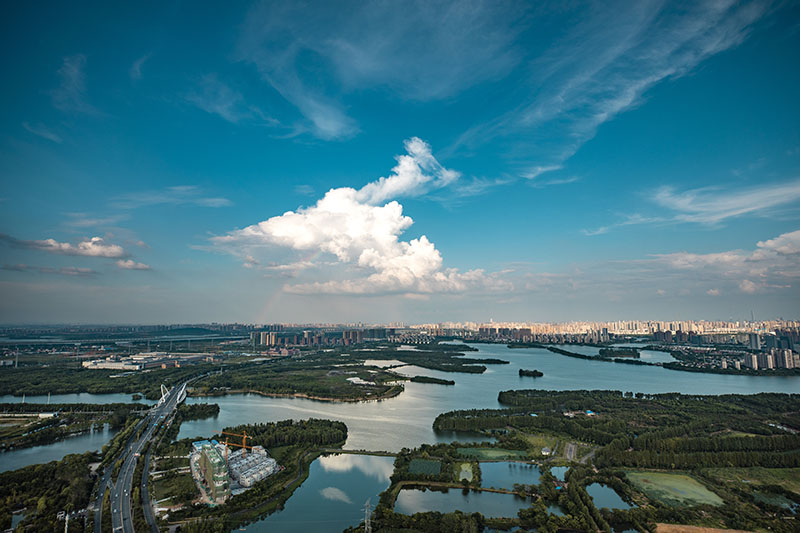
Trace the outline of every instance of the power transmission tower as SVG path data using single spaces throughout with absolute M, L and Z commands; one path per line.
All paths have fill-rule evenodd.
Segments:
M 365 530 L 364 528 L 365 533 L 372 533 L 371 518 L 371 508 L 370 499 L 368 498 L 365 504 L 364 510 L 365 512 Z

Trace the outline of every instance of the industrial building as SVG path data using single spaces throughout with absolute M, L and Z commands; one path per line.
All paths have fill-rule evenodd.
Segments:
M 89 369 L 109 369 L 114 370 L 137 371 L 152 368 L 164 368 L 179 367 L 184 364 L 189 364 L 213 360 L 213 355 L 204 353 L 177 353 L 155 352 L 143 352 L 138 354 L 125 357 L 112 356 L 104 359 L 99 359 L 82 362 L 82 367 Z

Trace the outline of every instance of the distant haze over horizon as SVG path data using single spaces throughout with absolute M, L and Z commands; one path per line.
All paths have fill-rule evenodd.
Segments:
M 249 2 L 221 9 L 217 3 L 11 3 L 2 22 L 3 110 L 0 127 L 0 324 L 136 324 L 234 322 L 247 323 L 428 323 L 446 317 L 454 321 L 601 321 L 606 317 L 716 317 L 728 321 L 797 316 L 800 306 L 800 235 L 800 4 L 793 2 L 612 2 L 602 6 L 581 2 L 568 5 L 478 2 Z
M 189 328 L 209 328 L 220 332 L 233 331 L 244 328 L 261 328 L 269 326 L 281 326 L 287 328 L 369 328 L 373 327 L 396 328 L 476 329 L 482 327 L 508 328 L 531 327 L 540 332 L 562 330 L 587 331 L 593 329 L 607 328 L 613 332 L 643 332 L 653 329 L 696 330 L 700 331 L 723 330 L 729 328 L 737 328 L 743 330 L 769 330 L 773 328 L 795 328 L 800 326 L 800 319 L 777 318 L 760 320 L 728 319 L 664 319 L 598 320 L 577 320 L 561 322 L 547 322 L 518 320 L 512 321 L 468 321 L 408 322 L 401 321 L 381 322 L 358 321 L 352 322 L 284 322 L 262 323 L 248 322 L 242 323 L 209 321 L 211 322 L 162 324 L 154 323 L 58 323 L 0 324 L 0 329 L 75 328 L 140 328 L 156 331 L 165 331 Z

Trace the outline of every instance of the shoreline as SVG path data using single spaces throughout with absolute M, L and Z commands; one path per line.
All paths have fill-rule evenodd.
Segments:
M 246 389 L 234 389 L 219 393 L 199 393 L 195 392 L 187 393 L 187 397 L 206 397 L 210 398 L 230 395 L 235 394 L 254 394 L 265 397 L 276 398 L 297 398 L 332 403 L 353 403 L 373 401 L 381 401 L 399 396 L 404 390 L 403 386 L 394 385 L 385 393 L 375 397 L 353 398 L 336 398 L 312 395 L 305 393 L 271 393 L 262 391 Z

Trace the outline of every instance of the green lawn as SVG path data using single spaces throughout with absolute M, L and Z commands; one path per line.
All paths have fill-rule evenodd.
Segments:
M 774 468 L 750 467 L 748 468 L 714 468 L 702 470 L 705 475 L 721 481 L 737 483 L 744 487 L 756 485 L 778 485 L 797 494 L 800 494 L 800 468 Z
M 416 458 L 411 460 L 409 467 L 409 473 L 413 474 L 438 475 L 441 471 L 441 463 L 439 460 L 427 459 L 418 459 Z
M 651 498 L 672 506 L 690 506 L 702 504 L 720 505 L 724 502 L 720 497 L 710 491 L 692 477 L 683 474 L 645 471 L 626 471 L 626 476 L 636 488 Z
M 504 448 L 458 448 L 458 453 L 463 456 L 474 458 L 481 460 L 492 460 L 515 459 L 527 459 L 528 455 L 525 451 L 502 449 Z
M 552 450 L 556 444 L 557 438 L 551 435 L 540 433 L 533 434 L 522 433 L 518 434 L 523 437 L 537 452 L 541 452 L 541 449 L 546 447 Z

